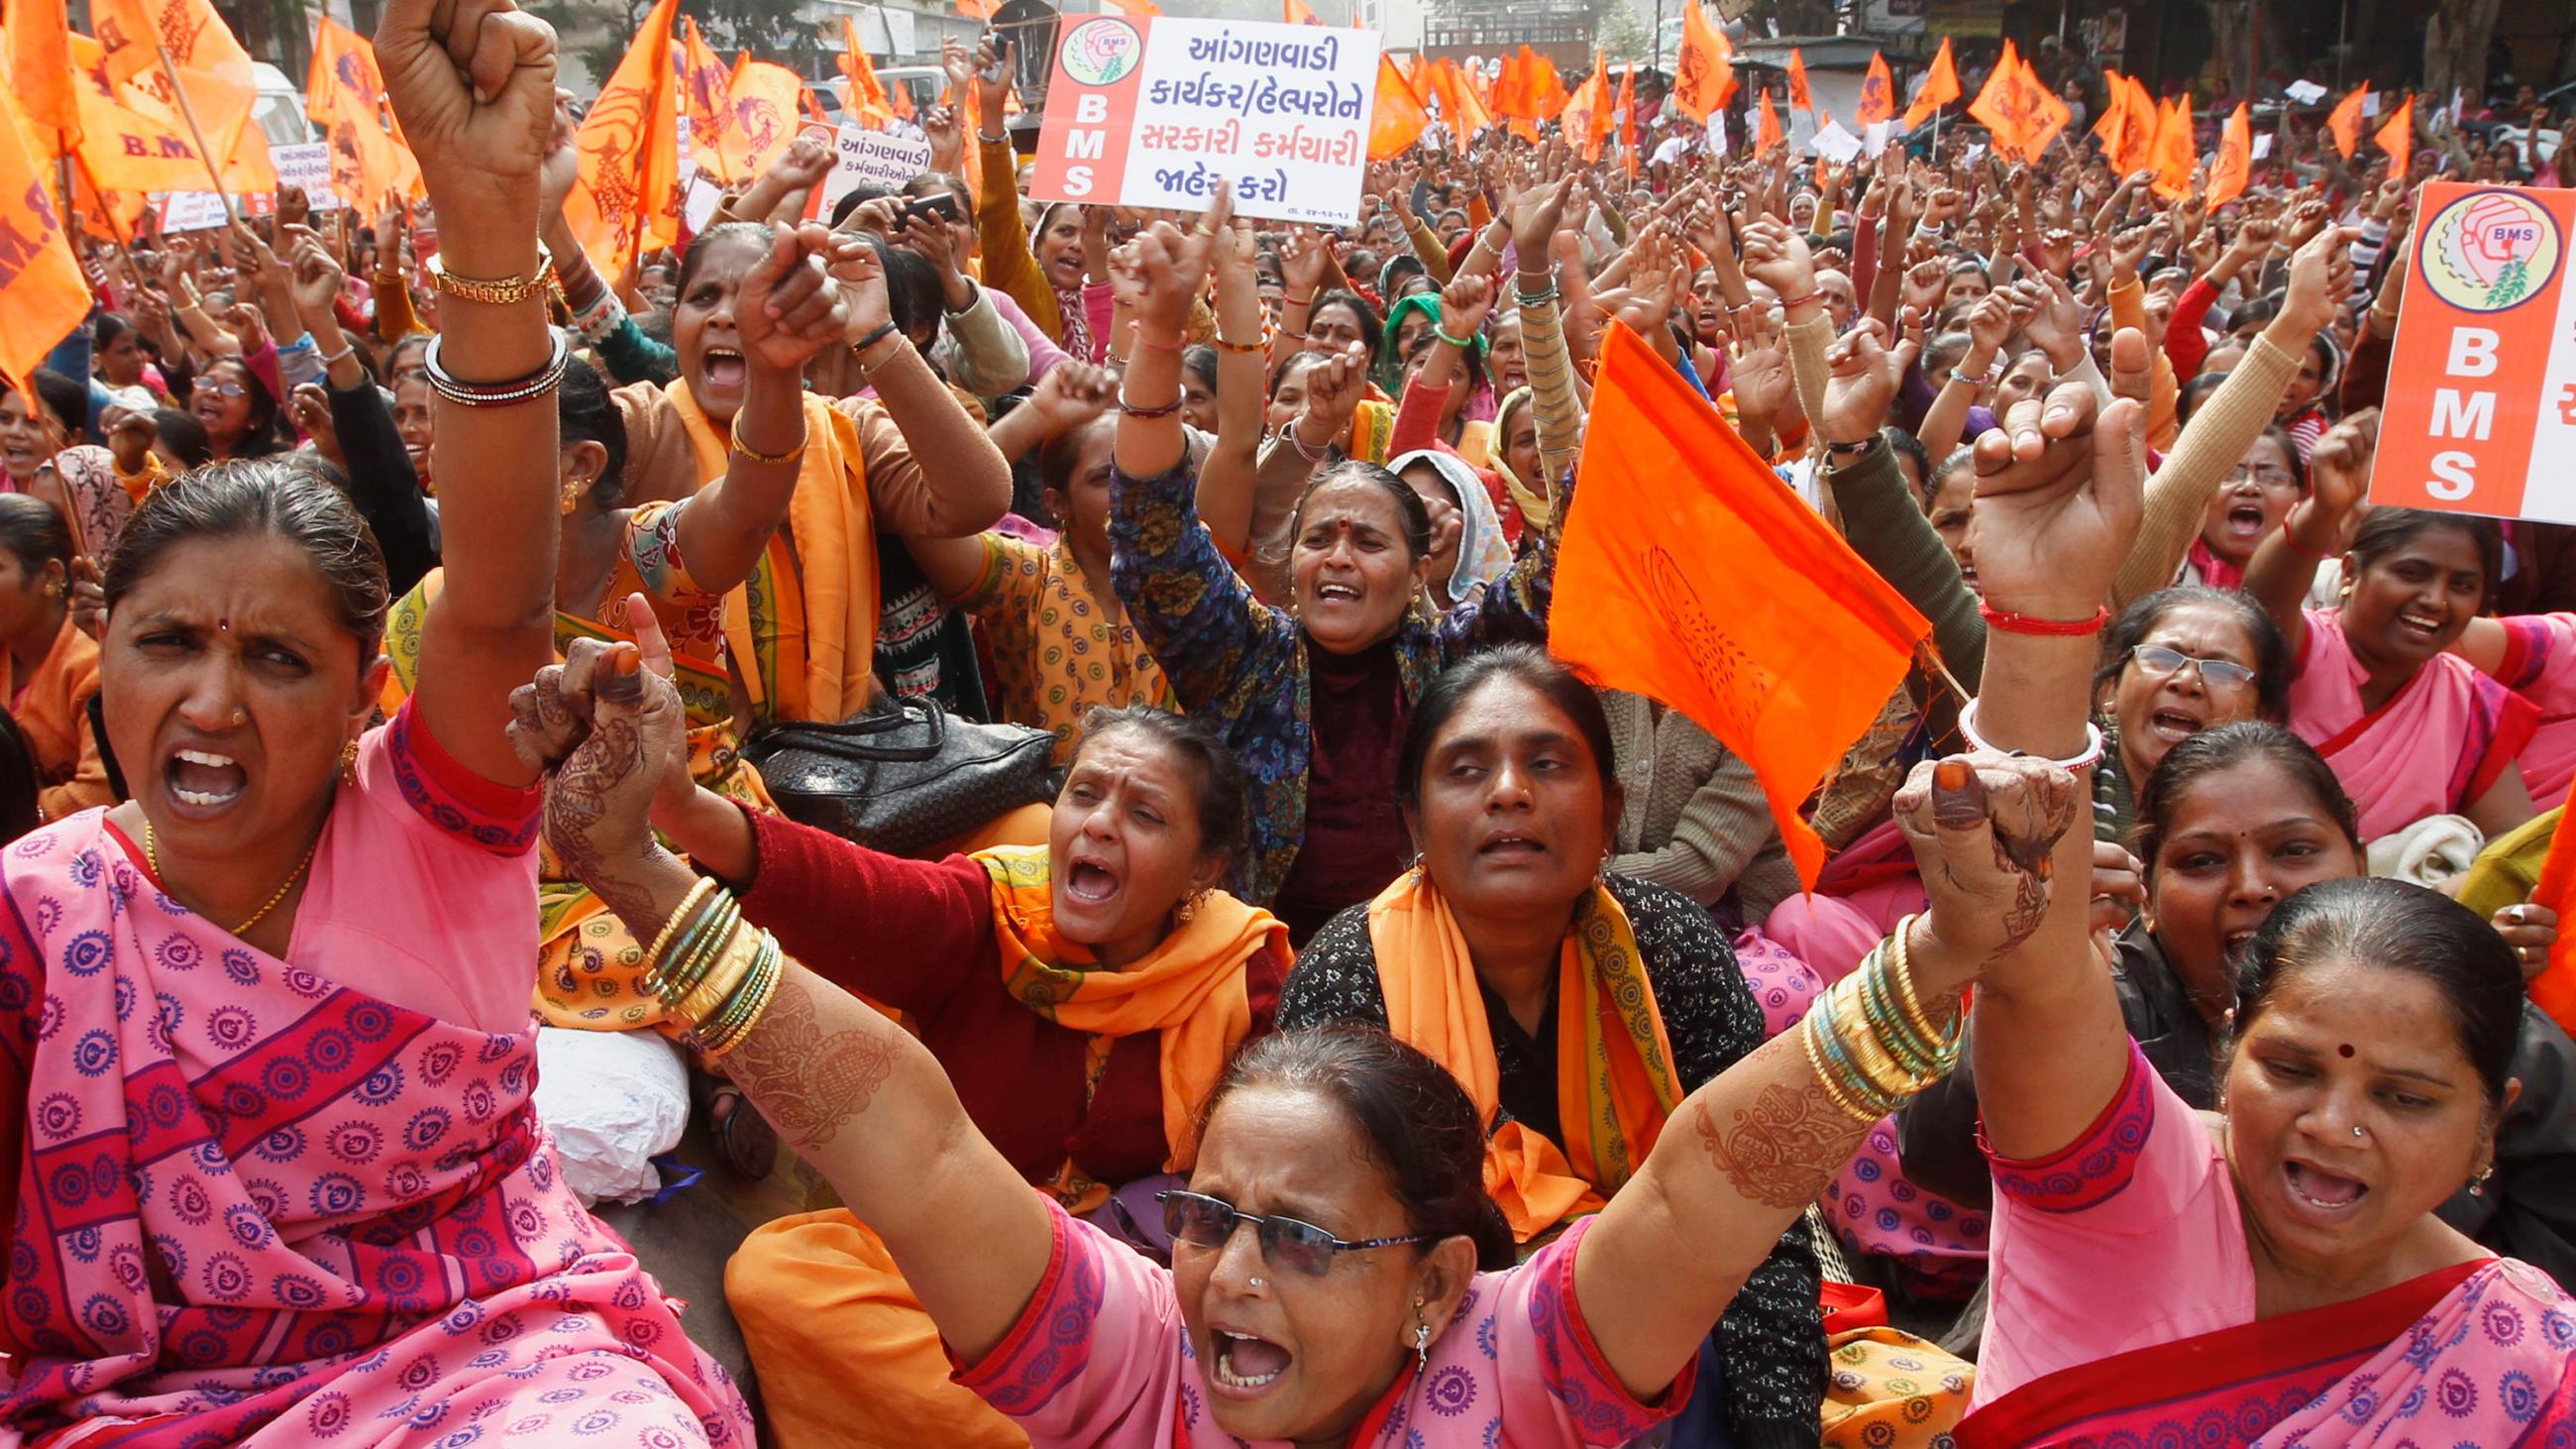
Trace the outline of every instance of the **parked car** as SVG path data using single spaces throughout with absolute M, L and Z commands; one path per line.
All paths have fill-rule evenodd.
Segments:
M 321 139 L 314 131 L 307 116 L 304 95 L 295 83 L 279 68 L 266 62 L 254 62 L 253 69 L 256 91 L 252 116 L 271 146 L 304 144 Z

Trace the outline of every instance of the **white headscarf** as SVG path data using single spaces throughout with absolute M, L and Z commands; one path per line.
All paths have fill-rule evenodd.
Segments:
M 1452 452 L 1425 448 L 1391 459 L 1388 470 L 1399 475 L 1415 462 L 1426 462 L 1435 468 L 1456 495 L 1462 519 L 1457 561 L 1446 587 L 1450 600 L 1463 600 L 1476 585 L 1490 583 L 1510 571 L 1515 561 L 1493 502 L 1472 466 Z

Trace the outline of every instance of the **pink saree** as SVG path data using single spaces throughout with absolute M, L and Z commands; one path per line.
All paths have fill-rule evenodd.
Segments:
M 2521 769 L 2529 792 L 2544 808 L 2563 799 L 2576 779 L 2576 614 L 2510 616 L 2499 621 L 2507 631 L 2507 647 L 2495 677 L 2537 708 L 2542 717 L 2531 741 L 2521 755 Z
M 2307 612 L 2307 644 L 2292 685 L 2290 726 L 2326 758 L 2358 807 L 2362 838 L 2371 842 L 2433 815 L 2462 813 L 2515 764 L 2541 718 L 2531 703 L 2455 655 L 2437 655 L 2378 710 L 2364 710 L 2359 689 L 2366 675 L 2352 654 L 2338 610 L 2312 610 Z
M 135 851 L 93 809 L 19 840 L 0 862 L 0 1185 L 15 1199 L 0 1342 L 0 1446 L 465 1445 L 488 1437 L 674 1448 L 750 1443 L 748 1414 L 719 1367 L 697 1353 L 656 1284 L 565 1188 L 531 1104 L 537 1071 L 525 965 L 533 959 L 535 795 L 482 782 L 446 756 L 405 711 L 368 737 L 327 824 L 286 961 L 256 951 L 159 893 Z

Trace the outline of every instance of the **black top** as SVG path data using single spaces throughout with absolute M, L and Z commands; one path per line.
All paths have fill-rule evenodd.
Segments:
M 2522 1083 L 2520 1095 L 2498 1123 L 2494 1177 L 2479 1195 L 2458 1191 L 2437 1210 L 2445 1221 L 2498 1253 L 2521 1259 L 2548 1273 L 2564 1287 L 2576 1289 L 2576 1042 L 2526 1000 L 2511 1075 Z M 2197 1110 L 2214 1110 L 2220 1100 L 2217 1062 L 2221 1041 L 2195 1007 L 2152 935 L 2137 925 L 2119 935 L 2113 977 L 2126 1027 L 2143 1055 L 2182 1101 Z M 1902 1167 L 1910 1181 L 1967 1206 L 1990 1206 L 1992 1193 L 1987 1161 L 1976 1141 L 1978 1110 L 1970 1051 L 1963 1049 L 1954 1072 L 1901 1107 L 1896 1121 Z
M 1740 1290 L 1716 1326 L 1729 1425 L 1738 1448 L 1815 1443 L 1828 1366 L 1819 1295 L 1821 1274 L 1803 1217 L 1786 1232 Z M 1766 1021 L 1732 954 L 1728 939 L 1704 909 L 1674 890 L 1613 873 L 1605 881 L 1627 916 L 1669 1038 L 1681 1089 L 1694 1090 L 1763 1044 Z M 1353 1019 L 1385 1027 L 1388 1021 L 1363 904 L 1340 912 L 1302 949 L 1282 991 L 1276 1022 L 1282 1031 Z M 1537 1038 L 1527 1034 L 1489 991 L 1485 1005 L 1494 1036 L 1503 1114 L 1559 1142 L 1554 1054 L 1554 1002 Z

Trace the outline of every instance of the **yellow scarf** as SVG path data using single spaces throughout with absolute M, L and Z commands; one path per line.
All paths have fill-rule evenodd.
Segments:
M 1207 894 L 1190 920 L 1178 924 L 1149 955 L 1122 969 L 1097 969 L 1091 950 L 1060 935 L 1053 921 L 1050 858 L 1045 847 L 999 847 L 974 854 L 991 877 L 995 932 L 1007 990 L 1052 1023 L 1107 1039 L 1159 1031 L 1163 1116 L 1171 1171 L 1186 1172 L 1195 1161 L 1197 1111 L 1252 1024 L 1244 966 L 1264 946 L 1274 944 L 1286 961 L 1286 928 L 1272 915 L 1220 891 Z M 1106 1040 L 1095 1040 L 1095 1055 L 1105 1061 Z
M 727 642 L 755 720 L 839 721 L 859 711 L 871 698 L 874 636 L 880 606 L 872 519 L 857 430 L 853 421 L 810 392 L 803 396 L 807 440 L 786 526 L 771 538 L 750 580 L 725 596 L 724 621 Z M 699 484 L 723 475 L 731 440 L 695 402 L 684 379 L 664 390 L 692 448 Z
M 1641 1164 L 1682 1095 L 1665 1029 L 1623 908 L 1597 885 L 1578 905 L 1560 957 L 1557 1003 L 1557 1074 L 1563 1147 L 1514 1121 L 1488 1135 L 1485 1183 L 1523 1244 L 1574 1216 L 1598 1210 Z M 1499 1069 L 1484 1001 L 1463 934 L 1445 900 L 1418 869 L 1399 876 L 1368 908 L 1370 937 L 1392 1034 L 1423 1051 L 1455 1075 L 1489 1125 L 1499 1110 Z

